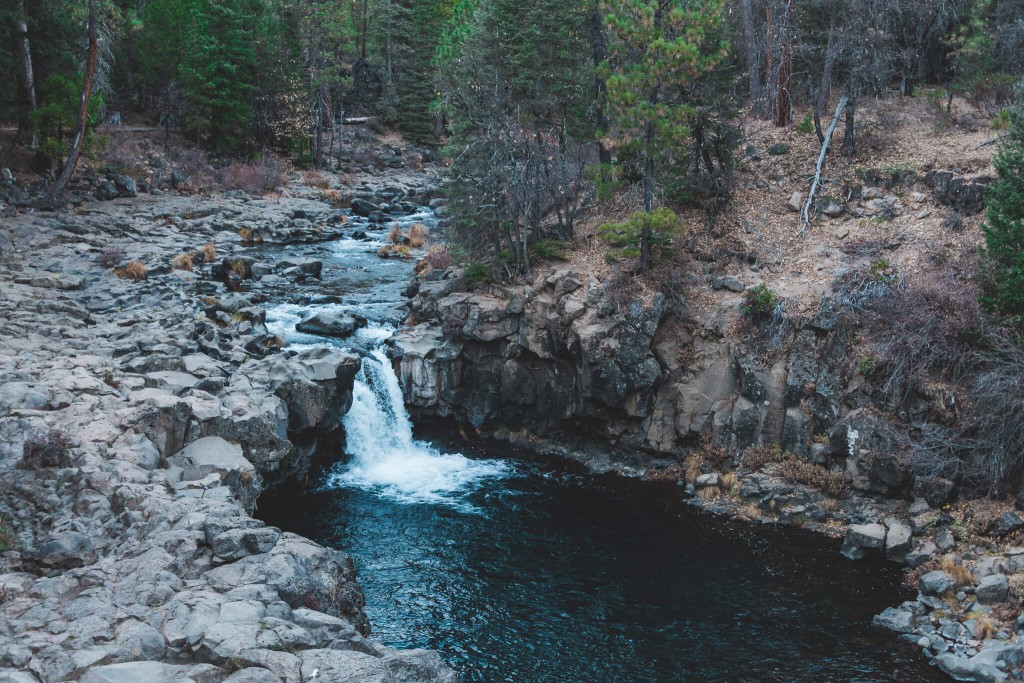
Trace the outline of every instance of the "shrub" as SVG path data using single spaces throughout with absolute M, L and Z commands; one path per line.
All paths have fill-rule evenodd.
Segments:
M 426 241 L 428 234 L 426 226 L 421 223 L 415 223 L 410 226 L 407 236 L 409 245 L 410 246 L 417 249 L 422 247 Z
M 686 458 L 685 465 L 684 479 L 688 483 L 694 483 L 701 474 L 704 460 L 702 454 L 691 454 Z
M 679 220 L 675 213 L 669 209 L 662 207 L 650 213 L 641 211 L 635 213 L 626 221 L 619 223 L 605 223 L 599 227 L 599 236 L 616 249 L 609 252 L 609 256 L 614 259 L 625 258 L 636 258 L 640 256 L 641 240 L 645 228 L 649 229 L 651 237 L 651 256 L 657 256 L 673 244 L 674 239 L 681 231 Z
M 845 488 L 845 479 L 843 474 L 838 472 L 832 472 L 821 466 L 803 461 L 791 457 L 784 460 L 781 465 L 781 475 L 787 480 L 816 488 L 833 497 L 839 497 Z
M 463 272 L 463 276 L 472 283 L 486 283 L 493 280 L 492 270 L 489 264 L 478 262 L 473 262 L 464 267 Z
M 132 261 L 122 267 L 114 269 L 114 273 L 121 278 L 136 281 L 141 281 L 146 280 L 148 276 L 148 272 L 144 264 L 139 261 Z
M 189 253 L 183 253 L 174 257 L 171 261 L 171 267 L 177 270 L 192 271 L 194 270 L 194 264 L 193 255 Z
M 891 187 L 899 186 L 912 180 L 917 176 L 916 172 L 913 166 L 906 162 L 898 162 L 893 164 L 883 163 L 881 167 L 881 171 L 886 177 L 886 183 Z
M 761 517 L 761 511 L 759 507 L 756 503 L 751 502 L 743 508 L 742 512 L 743 516 L 744 516 L 751 520 L 755 520 Z
M 720 484 L 722 489 L 731 495 L 735 495 L 739 493 L 740 484 L 738 476 L 733 472 L 728 472 L 721 475 L 720 480 Z
M 752 472 L 756 472 L 770 462 L 783 462 L 788 456 L 778 443 L 769 444 L 750 448 L 744 453 L 742 461 L 744 466 Z
M 871 356 L 865 356 L 859 361 L 858 370 L 863 377 L 867 377 L 873 374 L 877 367 L 877 361 Z
M 745 305 L 743 309 L 744 313 L 753 318 L 766 318 L 772 315 L 778 303 L 777 299 L 773 291 L 764 284 L 761 284 L 747 290 L 745 296 Z
M 620 185 L 620 170 L 616 165 L 607 163 L 600 163 L 586 169 L 586 176 L 594 186 L 598 201 L 602 202 L 611 199 Z
M 99 252 L 96 259 L 97 263 L 103 268 L 108 269 L 114 268 L 123 260 L 125 253 L 123 249 L 115 246 L 107 246 Z
M 536 260 L 565 260 L 563 248 L 563 243 L 556 240 L 540 240 L 529 243 L 529 252 Z
M 973 573 L 961 564 L 957 563 L 955 556 L 951 554 L 946 554 L 939 561 L 939 569 L 947 573 L 955 582 L 957 587 L 961 587 L 975 584 L 975 578 Z
M 351 195 L 341 190 L 331 189 L 327 189 L 322 192 L 321 196 L 323 201 L 334 204 L 337 208 L 348 208 L 351 204 Z
M 880 258 L 871 263 L 869 271 L 872 278 L 879 282 L 883 282 L 890 283 L 896 281 L 897 277 L 897 273 L 895 268 L 886 258 Z
M 1003 107 L 993 119 L 992 124 L 993 129 L 998 130 L 1005 130 L 1009 128 L 1011 124 L 1009 110 Z
M 304 172 L 303 177 L 303 183 L 308 186 L 324 190 L 331 188 L 332 184 L 331 179 L 322 172 L 314 170 Z
M 36 459 L 40 456 L 46 456 L 46 451 L 55 449 L 58 450 L 65 450 L 71 446 L 69 435 L 62 429 L 56 428 L 49 431 L 44 434 L 37 434 L 30 437 L 23 443 L 23 457 L 27 460 Z
M 237 189 L 242 190 L 252 195 L 261 195 L 274 190 L 278 186 L 283 184 L 286 180 L 283 173 L 283 164 L 278 158 L 271 155 L 267 155 L 257 162 L 249 163 L 235 161 L 220 171 L 220 179 L 223 186 L 228 190 Z
M 803 134 L 809 134 L 814 133 L 815 130 L 813 120 L 813 113 L 809 111 L 796 128 L 796 131 Z
M 0 514 L 0 552 L 4 552 L 15 548 L 17 544 L 17 538 L 15 532 L 8 519 L 5 515 Z M 0 599 L 0 604 L 4 601 Z
M 417 272 L 424 272 L 428 270 L 446 270 L 453 265 L 453 257 L 445 245 L 435 245 L 430 247 L 427 254 L 420 262 L 417 267 Z

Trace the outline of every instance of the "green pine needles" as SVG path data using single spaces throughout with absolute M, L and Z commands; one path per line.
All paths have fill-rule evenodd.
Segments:
M 987 307 L 1020 331 L 1024 331 L 1024 105 L 1019 104 L 1010 111 L 1010 128 L 1007 138 L 1001 143 L 993 162 L 998 176 L 997 180 L 991 187 L 988 199 L 987 219 L 982 227 L 985 238 L 984 260 L 982 267 L 984 290 L 982 301 Z M 1017 88 L 1019 103 L 1024 95 L 1024 81 Z

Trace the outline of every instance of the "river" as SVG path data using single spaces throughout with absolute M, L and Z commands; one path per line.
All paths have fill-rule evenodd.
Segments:
M 631 681 L 939 681 L 948 679 L 890 633 L 870 626 L 872 615 L 905 599 L 898 565 L 848 562 L 838 555 L 838 543 L 801 530 L 745 524 L 705 515 L 685 504 L 676 486 L 591 475 L 567 464 L 539 461 L 509 453 L 458 453 L 459 445 L 416 439 L 383 344 L 401 318 L 401 291 L 412 270 L 410 263 L 377 258 L 374 243 L 345 240 L 312 248 L 325 264 L 318 292 L 304 291 L 268 307 L 268 325 L 295 346 L 330 344 L 348 346 L 365 359 L 355 387 L 353 407 L 345 419 L 347 453 L 311 490 L 260 501 L 260 516 L 269 523 L 349 552 L 356 562 L 375 636 L 389 646 L 435 648 L 470 682 L 613 683 Z M 323 308 L 361 313 L 372 321 L 354 339 L 338 342 L 296 333 L 293 326 L 304 315 Z M 427 212 L 403 220 L 433 222 Z

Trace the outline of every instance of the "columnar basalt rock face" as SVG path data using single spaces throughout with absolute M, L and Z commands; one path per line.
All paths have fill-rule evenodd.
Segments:
M 907 486 L 906 474 L 888 456 L 892 444 L 884 438 L 886 426 L 864 409 L 850 361 L 853 327 L 826 298 L 812 317 L 778 322 L 778 329 L 753 330 L 749 341 L 730 333 L 729 325 L 740 313 L 712 315 L 700 322 L 659 295 L 627 305 L 614 304 L 602 283 L 566 269 L 541 273 L 531 285 L 473 288 L 454 271 L 412 283 L 412 318 L 419 322 L 396 336 L 397 367 L 408 402 L 418 414 L 456 418 L 486 433 L 521 430 L 586 441 L 597 452 L 637 465 L 682 456 L 709 440 L 737 453 L 751 446 L 778 444 L 798 458 L 827 467 L 850 470 L 853 487 L 866 491 L 895 494 Z M 853 448 L 847 442 L 847 424 L 859 435 Z
M 0 678 L 34 683 L 65 681 L 301 681 L 320 669 L 320 680 L 454 681 L 454 675 L 433 652 L 396 652 L 366 638 L 369 629 L 352 561 L 347 555 L 266 525 L 250 516 L 262 489 L 305 475 L 318 444 L 338 437 L 340 419 L 350 406 L 359 357 L 337 350 L 279 351 L 252 294 L 227 294 L 222 284 L 164 266 L 185 245 L 214 241 L 220 254 L 238 253 L 237 235 L 221 231 L 239 216 L 259 214 L 239 201 L 211 200 L 211 212 L 168 197 L 135 206 L 106 204 L 86 212 L 14 219 L 0 267 L 0 296 L 5 302 L 0 337 Z M 121 280 L 95 262 L 112 237 L 129 240 L 150 267 L 147 281 Z M 290 225 L 288 201 L 267 209 L 282 226 Z M 296 208 L 310 216 L 316 203 L 298 200 Z

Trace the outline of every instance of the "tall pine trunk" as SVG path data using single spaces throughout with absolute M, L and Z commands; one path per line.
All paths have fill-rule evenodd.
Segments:
M 95 0 L 89 0 L 88 29 L 88 50 L 85 71 L 81 93 L 76 132 L 69 155 L 58 178 L 48 191 L 47 200 L 51 205 L 56 204 L 64 191 L 73 174 L 79 160 L 87 131 L 88 119 L 88 107 L 95 74 L 97 58 L 97 19 L 95 5 Z
M 31 116 L 37 107 L 34 73 L 31 56 L 29 36 L 27 23 L 25 19 L 20 18 L 15 21 L 15 27 L 17 35 L 17 46 L 20 58 L 22 84 L 25 91 L 26 108 L 24 117 L 20 124 L 24 137 L 28 142 L 30 148 L 35 149 L 37 143 L 35 125 Z

